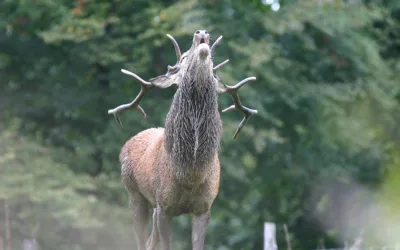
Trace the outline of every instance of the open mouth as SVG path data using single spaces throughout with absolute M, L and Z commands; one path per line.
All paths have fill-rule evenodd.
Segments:
M 205 43 L 205 39 L 203 38 L 201 38 L 200 43 L 200 44 Z

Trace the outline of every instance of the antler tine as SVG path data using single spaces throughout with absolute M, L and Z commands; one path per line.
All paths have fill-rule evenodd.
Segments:
M 259 113 L 257 112 L 259 111 L 252 109 L 248 108 L 242 105 L 238 95 L 238 91 L 243 85 L 249 81 L 256 80 L 256 77 L 248 77 L 237 84 L 233 86 L 224 85 L 226 89 L 226 92 L 229 92 L 232 96 L 234 102 L 235 103 L 221 112 L 225 112 L 233 110 L 239 110 L 244 113 L 245 116 L 239 125 L 233 137 L 234 140 L 247 122 L 251 115 Z
M 181 53 L 180 48 L 176 40 L 169 34 L 168 35 L 167 33 L 168 39 L 169 37 L 172 42 L 174 46 L 177 58 L 177 59 L 178 64 L 181 58 Z
M 243 85 L 249 81 L 256 80 L 256 77 L 249 77 L 245 79 L 239 82 L 239 83 L 232 87 L 233 86 L 227 86 L 229 90 L 230 89 L 234 91 L 240 90 L 238 89 L 243 86 Z
M 170 38 L 174 46 L 177 58 L 177 62 L 176 62 L 175 66 L 169 66 L 168 64 L 168 73 L 167 71 L 166 76 L 169 76 L 175 74 L 180 70 L 180 66 L 181 54 L 180 48 L 176 40 L 169 34 L 167 34 L 168 38 Z
M 121 69 L 121 72 L 134 78 L 139 81 L 142 85 L 150 86 L 153 85 L 149 82 L 144 80 L 140 77 L 134 73 L 124 69 Z
M 220 36 L 213 44 L 211 47 L 211 55 L 215 54 L 214 53 L 215 48 L 221 40 L 223 37 L 224 36 Z
M 134 108 L 145 118 L 146 118 L 146 114 L 144 110 L 139 105 L 139 103 L 144 96 L 150 89 L 153 85 L 151 83 L 144 80 L 134 73 L 124 69 L 121 69 L 121 72 L 134 78 L 140 82 L 141 86 L 141 90 L 137 97 L 130 103 L 121 105 L 113 109 L 108 110 L 108 114 L 113 114 L 116 121 L 118 125 L 122 126 L 123 128 L 122 123 L 118 115 L 120 112 L 126 109 Z
M 229 62 L 229 59 L 228 59 L 223 62 L 219 64 L 213 68 L 213 71 L 216 71 L 223 66 Z

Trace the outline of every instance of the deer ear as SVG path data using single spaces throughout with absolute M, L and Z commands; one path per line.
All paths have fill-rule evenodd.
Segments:
M 185 68 L 188 66 L 185 64 L 186 60 L 186 56 L 187 52 L 182 55 L 180 62 L 179 62 L 174 66 L 168 66 L 168 70 L 166 74 L 158 76 L 159 77 L 152 78 L 148 81 L 150 82 L 155 86 L 161 88 L 167 88 L 173 85 L 179 86 L 180 81 L 181 83 L 182 77 L 182 67 Z
M 159 88 L 167 88 L 173 85 L 179 85 L 180 75 L 178 74 L 174 74 L 172 75 L 163 75 L 153 78 L 148 81 L 152 83 L 152 85 L 153 85 Z

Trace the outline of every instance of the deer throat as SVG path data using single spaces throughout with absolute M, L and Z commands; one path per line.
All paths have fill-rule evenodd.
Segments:
M 174 97 L 170 111 L 167 116 L 165 127 L 166 143 L 166 150 L 172 157 L 174 167 L 181 168 L 193 168 L 199 170 L 208 166 L 215 158 L 218 152 L 222 129 L 222 125 L 218 109 L 216 88 L 212 80 L 212 76 L 206 76 L 209 74 L 201 74 L 194 77 L 190 75 L 184 78 Z

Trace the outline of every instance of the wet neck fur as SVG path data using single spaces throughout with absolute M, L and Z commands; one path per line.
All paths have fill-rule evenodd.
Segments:
M 219 146 L 222 129 L 220 117 L 218 110 L 216 86 L 213 81 L 212 63 L 205 60 L 195 60 L 195 58 L 188 58 L 191 62 L 175 95 L 169 112 L 167 116 L 165 127 L 166 145 L 166 150 L 171 155 L 175 167 L 195 167 L 200 168 L 205 166 L 214 160 Z

